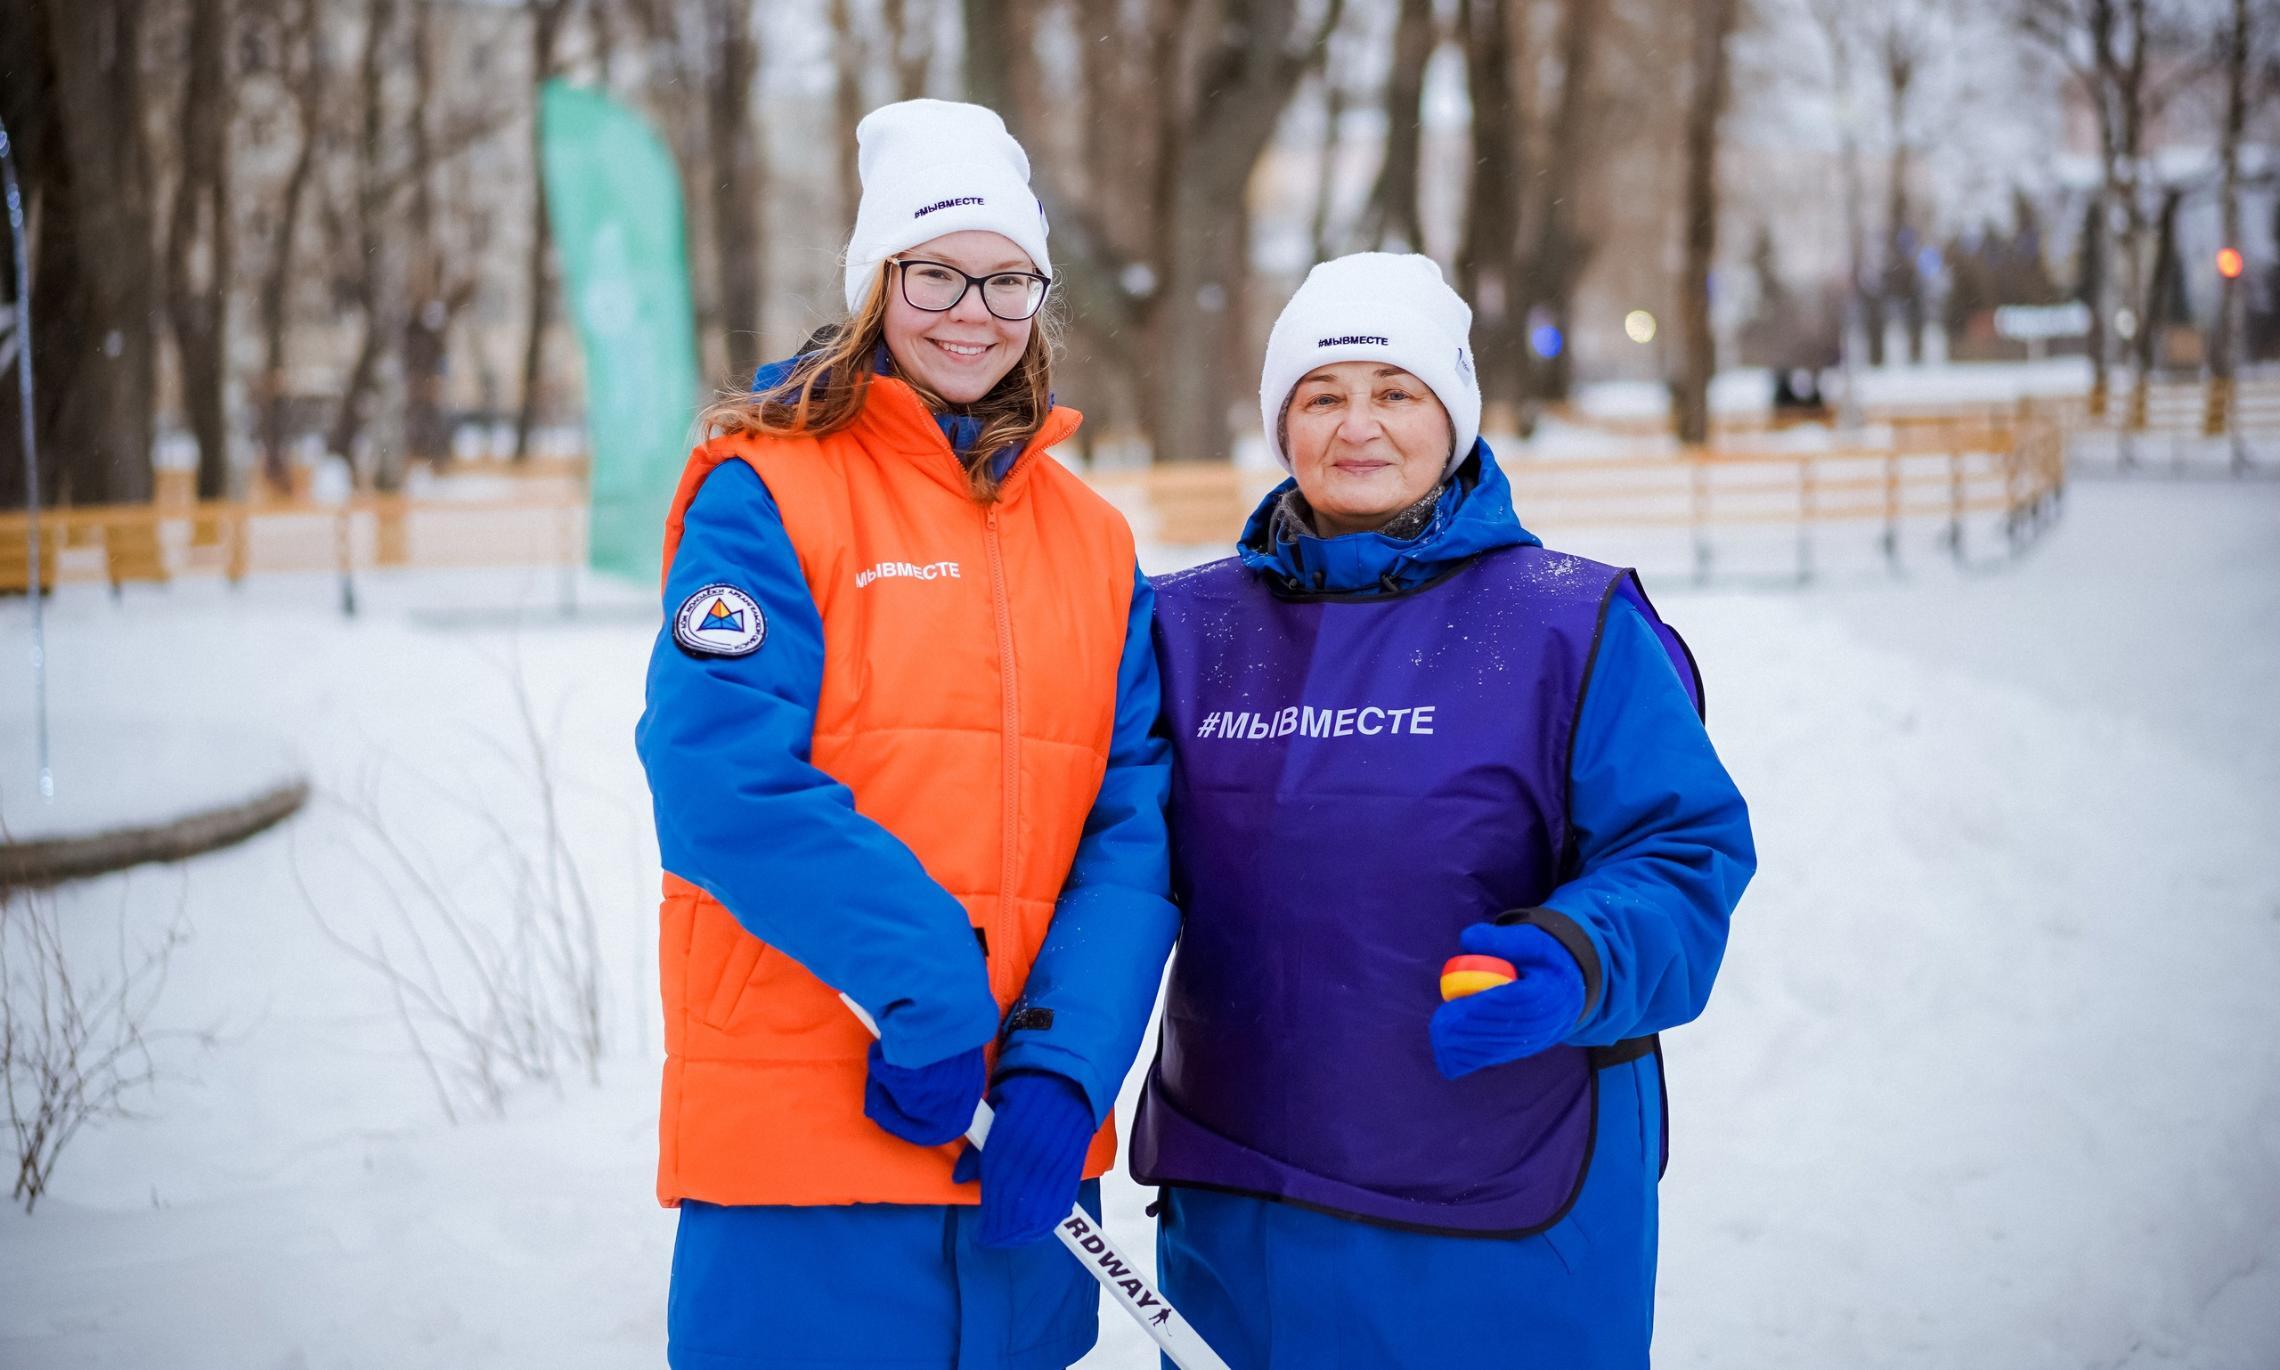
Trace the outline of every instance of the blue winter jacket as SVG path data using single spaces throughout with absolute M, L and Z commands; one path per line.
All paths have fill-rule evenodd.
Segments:
M 1570 821 L 1578 838 L 1576 874 L 1544 900 L 1544 907 L 1569 921 L 1580 937 L 1562 937 L 1583 963 L 1588 999 L 1585 1016 L 1568 1040 L 1578 1046 L 1607 1045 L 1674 1027 L 1700 1015 L 1724 952 L 1731 912 L 1756 867 L 1746 805 L 1713 749 L 1698 708 L 1645 614 L 1618 595 L 1597 646 L 1570 763 Z M 1244 564 L 1299 590 L 1370 595 L 1409 590 L 1446 574 L 1471 557 L 1505 546 L 1542 544 L 1516 517 L 1509 484 L 1484 440 L 1449 481 L 1425 529 L 1409 540 L 1371 532 L 1273 542 L 1273 512 L 1295 480 L 1272 490 L 1247 523 L 1239 548 Z

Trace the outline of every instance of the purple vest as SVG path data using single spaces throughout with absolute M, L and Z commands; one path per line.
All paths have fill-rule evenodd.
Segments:
M 1165 1000 L 1160 1047 L 1135 1119 L 1131 1168 L 1141 1183 L 1198 1185 L 1280 1197 L 1363 1219 L 1467 1234 L 1532 1232 L 1558 1219 L 1581 1187 L 1596 1094 L 1593 1052 L 1565 1046 L 1449 1082 L 1434 1069 L 1426 1025 L 1439 1002 L 1438 973 L 1466 925 L 1541 903 L 1568 873 L 1567 781 L 1570 741 L 1606 601 L 1619 592 L 1657 619 L 1628 572 L 1529 545 L 1479 555 L 1436 584 L 1399 596 L 1277 599 L 1264 578 L 1230 559 L 1155 582 L 1165 710 L 1177 757 L 1169 812 L 1176 893 L 1185 921 Z

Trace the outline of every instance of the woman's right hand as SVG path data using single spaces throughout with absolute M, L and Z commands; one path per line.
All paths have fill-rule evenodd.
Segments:
M 917 1067 L 901 1067 L 886 1061 L 876 1040 L 869 1048 L 864 1110 L 866 1116 L 894 1136 L 921 1146 L 939 1146 L 961 1137 L 970 1125 L 987 1084 L 983 1048 L 975 1047 L 945 1059 Z

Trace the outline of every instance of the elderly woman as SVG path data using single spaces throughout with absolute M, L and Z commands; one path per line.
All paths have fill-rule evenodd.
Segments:
M 1468 310 L 1424 257 L 1363 254 L 1316 266 L 1272 330 L 1260 398 L 1269 444 L 1294 477 L 1268 496 L 1243 533 L 1238 556 L 1158 581 L 1157 645 L 1175 761 L 1171 814 L 1175 891 L 1186 918 L 1132 1149 L 1135 1177 L 1161 1187 L 1159 1261 L 1165 1290 L 1234 1367 L 1647 1366 L 1652 1317 L 1658 1180 L 1666 1152 L 1659 1034 L 1702 1011 L 1754 855 L 1744 804 L 1705 735 L 1694 663 L 1629 572 L 1548 550 L 1515 519 L 1509 488 L 1478 428 Z M 1510 983 L 1443 1003 L 1439 976 L 1458 953 L 1509 963 Z

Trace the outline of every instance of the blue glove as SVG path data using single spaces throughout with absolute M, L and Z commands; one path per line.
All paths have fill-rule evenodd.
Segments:
M 939 1146 L 960 1137 L 969 1128 L 987 1080 L 983 1049 L 978 1046 L 948 1058 L 914 1068 L 899 1067 L 886 1060 L 877 1041 L 869 1049 L 863 1113 L 893 1136 L 923 1146 Z
M 952 1174 L 959 1184 L 980 1177 L 981 1195 L 976 1241 L 983 1247 L 1002 1248 L 1032 1243 L 1048 1236 L 1076 1204 L 1085 1157 L 1098 1125 L 1085 1094 L 1071 1079 L 1047 1071 L 1016 1071 L 999 1078 L 988 1096 L 995 1115 L 985 1148 L 967 1148 Z
M 1570 952 L 1551 934 L 1532 924 L 1499 925 L 1482 923 L 1464 928 L 1459 939 L 1465 953 L 1502 957 L 1520 972 L 1515 982 L 1441 1004 L 1430 1021 L 1430 1035 L 1436 1066 L 1444 1077 L 1452 1080 L 1486 1067 L 1521 1060 L 1561 1041 L 1576 1028 L 1586 1006 L 1584 973 Z

